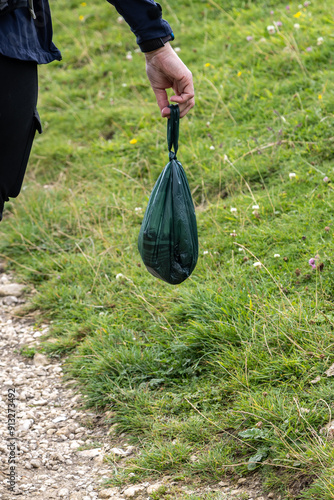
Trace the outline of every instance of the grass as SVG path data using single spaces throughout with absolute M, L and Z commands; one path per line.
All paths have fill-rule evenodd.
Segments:
M 333 186 L 323 178 L 333 179 L 334 45 L 333 16 L 330 3 L 323 0 L 305 7 L 278 2 L 216 1 L 161 2 L 177 37 L 173 45 L 181 49 L 180 55 L 193 72 L 196 91 L 196 109 L 181 121 L 179 157 L 187 173 L 196 208 L 201 256 L 192 277 L 176 288 L 154 279 L 143 267 L 136 247 L 142 216 L 155 181 L 168 159 L 166 144 L 166 122 L 161 119 L 145 74 L 143 57 L 136 49 L 134 37 L 125 24 L 117 22 L 117 13 L 105 2 L 84 5 L 74 1 L 58 0 L 53 7 L 55 39 L 63 54 L 63 62 L 41 67 L 39 108 L 45 132 L 36 139 L 21 197 L 9 203 L 1 229 L 0 252 L 22 281 L 36 289 L 31 306 L 51 323 L 52 341 L 45 341 L 44 350 L 54 356 L 65 356 L 68 377 L 75 377 L 90 407 L 109 412 L 109 422 L 141 448 L 141 454 L 116 468 L 110 483 L 121 484 L 169 475 L 181 481 L 213 482 L 259 472 L 265 490 L 280 492 L 282 499 L 334 499 L 333 445 L 320 430 L 333 418 L 333 380 L 324 373 L 333 363 L 333 291 Z M 266 28 L 279 20 L 283 25 L 271 36 Z M 316 256 L 316 270 L 307 263 Z

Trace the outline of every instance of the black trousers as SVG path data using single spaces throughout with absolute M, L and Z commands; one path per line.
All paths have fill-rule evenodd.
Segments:
M 40 121 L 36 107 L 37 103 L 38 91 L 37 63 L 17 60 L 0 55 L 0 219 L 1 221 L 4 202 L 8 201 L 9 197 L 16 197 L 20 192 L 30 153 L 36 130 L 42 132 Z

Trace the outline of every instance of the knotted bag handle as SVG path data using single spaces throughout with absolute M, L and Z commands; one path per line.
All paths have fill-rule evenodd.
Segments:
M 169 154 L 169 161 L 176 159 L 176 155 L 178 150 L 179 126 L 179 122 L 180 116 L 179 107 L 176 103 L 168 106 L 170 109 L 170 116 L 168 120 L 167 127 L 167 138 Z M 174 148 L 174 151 L 171 149 Z

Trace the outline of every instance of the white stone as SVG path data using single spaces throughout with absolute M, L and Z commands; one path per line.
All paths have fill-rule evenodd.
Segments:
M 1 285 L 0 286 L 0 296 L 4 297 L 8 296 L 12 296 L 17 297 L 21 296 L 25 287 L 22 285 L 14 283 L 9 284 Z
M 77 453 L 78 456 L 84 457 L 93 458 L 100 455 L 102 451 L 102 448 L 98 448 L 94 449 L 91 449 L 79 451 Z
M 123 495 L 127 498 L 132 498 L 136 496 L 136 494 L 145 490 L 145 487 L 141 485 L 136 485 L 134 486 L 128 487 L 123 493 Z
M 150 494 L 151 494 L 159 490 L 163 485 L 163 483 L 157 483 L 150 485 L 147 489 L 147 493 Z
M 62 488 L 62 489 L 58 491 L 58 495 L 59 497 L 63 497 L 68 498 L 70 492 L 69 491 L 67 488 Z
M 116 488 L 107 488 L 109 489 L 104 489 L 99 492 L 99 498 L 104 498 L 108 499 L 113 497 L 118 494 L 118 489 Z
M 49 365 L 49 361 L 47 357 L 44 355 L 38 352 L 36 353 L 35 354 L 33 360 L 34 365 L 37 366 L 44 366 Z
M 26 419 L 22 420 L 19 427 L 19 431 L 27 431 L 32 425 L 34 421 L 33 419 Z
M 56 423 L 60 423 L 59 422 L 67 420 L 67 416 L 66 415 L 63 415 L 59 416 L 53 419 L 52 422 Z

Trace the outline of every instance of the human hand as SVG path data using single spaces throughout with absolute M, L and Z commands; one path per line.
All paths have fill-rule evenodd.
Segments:
M 190 71 L 177 55 L 168 42 L 165 46 L 154 51 L 145 53 L 146 61 L 146 71 L 156 98 L 162 117 L 167 117 L 171 114 L 168 107 L 169 103 L 166 89 L 171 88 L 175 91 L 175 95 L 171 96 L 170 101 L 178 103 L 181 117 L 185 116 L 195 103 L 194 96 L 194 89 L 192 75 Z

